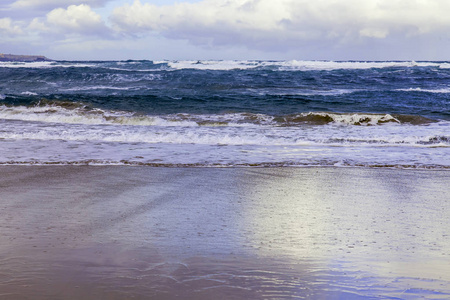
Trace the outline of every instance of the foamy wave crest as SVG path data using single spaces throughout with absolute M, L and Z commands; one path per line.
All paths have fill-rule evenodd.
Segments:
M 0 67 L 7 68 L 24 68 L 43 69 L 61 67 L 65 68 L 76 67 L 82 67 L 80 68 L 89 67 L 94 67 L 98 65 L 93 63 L 92 63 L 70 62 L 72 63 L 67 62 L 49 61 L 44 61 L 40 62 L 0 62 Z
M 0 132 L 0 139 L 19 141 L 20 140 L 63 141 L 121 143 L 132 144 L 136 143 L 157 144 L 202 145 L 208 146 L 213 145 L 287 145 L 303 144 L 306 142 L 298 142 L 296 138 L 290 138 L 267 136 L 262 133 L 246 132 L 238 130 L 209 130 L 209 128 L 195 127 L 188 127 L 178 130 L 171 130 L 165 127 L 165 129 L 151 130 L 143 128 L 135 130 L 127 128 L 117 128 L 111 127 L 93 128 L 67 127 L 61 127 L 60 129 L 38 130 L 40 129 L 24 132 Z
M 300 123 L 307 123 L 317 125 L 333 123 L 337 124 L 348 125 L 378 125 L 388 123 L 396 123 L 400 124 L 401 121 L 389 114 L 341 114 L 322 112 L 310 112 L 286 117 L 282 117 L 276 120 L 281 124 L 294 125 Z
M 435 122 L 434 120 L 419 116 L 388 114 L 340 113 L 318 112 L 311 112 L 307 113 L 304 113 L 293 115 L 277 117 L 274 120 L 281 126 L 295 126 L 301 124 L 322 125 L 327 124 L 350 125 L 368 126 L 388 124 L 407 124 L 418 125 L 427 124 Z
M 445 63 L 427 62 L 403 61 L 384 61 L 386 62 L 378 61 L 301 61 L 293 60 L 291 61 L 285 61 L 279 63 L 280 68 L 286 70 L 332 70 L 345 69 L 350 70 L 355 69 L 367 69 L 386 68 L 401 67 L 405 68 L 416 67 L 438 67 L 445 66 Z
M 136 89 L 136 87 L 124 87 L 110 86 L 106 86 L 100 85 L 98 86 L 87 86 L 77 87 L 71 88 L 61 89 L 61 91 L 81 91 L 100 90 L 120 90 L 124 91 Z
M 412 88 L 404 89 L 398 89 L 398 91 L 409 92 L 422 92 L 431 93 L 446 94 L 450 93 L 450 86 L 449 88 L 433 89 Z
M 114 153 L 114 145 L 125 148 L 119 153 L 126 153 L 132 149 L 138 150 L 153 151 L 146 145 L 150 145 L 164 149 L 173 149 L 161 145 L 172 145 L 182 152 L 186 150 L 183 146 L 194 148 L 199 147 L 197 150 L 212 158 L 210 154 L 223 151 L 223 155 L 228 156 L 227 151 L 221 146 L 236 146 L 235 150 L 241 155 L 258 155 L 259 151 L 266 151 L 272 155 L 306 155 L 310 151 L 321 151 L 325 149 L 331 153 L 342 151 L 348 154 L 345 149 L 356 149 L 370 153 L 372 148 L 382 153 L 383 148 L 399 151 L 406 146 L 410 149 L 425 149 L 440 148 L 443 155 L 450 146 L 450 138 L 445 129 L 434 126 L 419 128 L 413 133 L 408 133 L 411 129 L 399 127 L 378 127 L 366 128 L 362 127 L 348 128 L 343 131 L 336 127 L 329 128 L 321 126 L 307 129 L 266 127 L 260 128 L 256 131 L 252 128 L 239 128 L 233 127 L 215 128 L 198 126 L 194 127 L 133 127 L 125 126 L 119 127 L 111 125 L 93 126 L 69 126 L 62 124 L 55 126 L 32 126 L 21 124 L 9 124 L 6 130 L 0 131 L 0 140 L 19 142 L 31 140 L 39 148 L 39 141 L 44 144 L 51 142 L 66 147 L 61 141 L 69 142 L 75 142 L 74 148 L 86 148 L 95 153 L 98 143 L 104 143 L 103 147 L 110 149 Z M 299 149 L 304 149 L 305 152 L 298 153 Z M 73 152 L 68 156 L 77 154 Z
M 312 89 L 287 88 L 260 88 L 256 89 L 250 88 L 245 91 L 250 95 L 267 96 L 267 95 L 274 96 L 290 96 L 294 95 L 303 96 L 316 96 L 314 95 L 329 96 L 350 94 L 361 91 L 357 89 L 332 89 L 328 90 Z
M 38 94 L 34 92 L 26 91 L 24 92 L 22 92 L 21 95 L 32 96 L 37 96 Z
M 206 126 L 210 127 L 225 126 L 240 127 L 245 126 L 274 125 L 274 117 L 262 114 L 244 113 L 214 114 L 191 114 L 181 113 L 157 116 L 143 115 L 139 115 L 129 112 L 105 110 L 94 108 L 81 104 L 70 102 L 58 102 L 45 101 L 46 104 L 40 104 L 33 106 L 0 106 L 0 119 L 9 120 L 14 120 L 69 124 L 103 125 L 121 125 L 144 126 L 170 126 L 187 127 Z
M 69 102 L 65 102 L 58 104 L 29 106 L 0 106 L 0 119 L 28 121 L 52 123 L 79 124 L 96 125 L 107 124 L 145 126 L 198 126 L 198 124 L 187 120 L 175 119 L 165 119 L 155 116 L 140 116 L 125 112 L 113 111 L 107 111 L 99 109 L 93 109 L 81 104 Z
M 202 114 L 193 114 L 181 113 L 155 116 L 134 114 L 130 112 L 105 110 L 90 107 L 81 103 L 52 101 L 43 101 L 33 106 L 0 106 L 0 119 L 55 123 L 98 125 L 102 124 L 117 125 L 150 126 L 177 126 L 181 127 L 204 126 L 212 127 L 221 126 L 237 127 L 250 126 L 256 126 L 287 127 L 307 125 L 328 125 L 326 124 L 369 126 L 389 124 L 405 124 L 420 125 L 432 123 L 437 121 L 419 116 L 386 114 L 312 112 L 278 116 L 273 116 L 264 114 L 248 113 Z
M 450 64 L 446 63 L 430 62 L 400 61 L 401 62 L 389 61 L 384 62 L 364 61 L 300 61 L 296 60 L 286 61 L 232 61 L 197 60 L 199 61 L 162 61 L 157 63 L 166 63 L 170 68 L 175 69 L 221 70 L 230 70 L 239 69 L 241 70 L 257 68 L 274 68 L 285 71 L 295 71 L 299 70 L 303 71 L 326 70 L 334 70 L 345 69 L 349 70 L 356 69 L 388 68 L 397 67 L 423 67 L 450 68 Z
M 338 146 L 341 145 L 362 145 L 385 146 L 390 146 L 407 145 L 419 147 L 446 147 L 446 148 L 450 147 L 450 137 L 445 135 L 421 136 L 401 136 L 392 134 L 392 136 L 376 136 L 374 137 L 369 135 L 364 137 L 331 138 L 321 141 L 325 144 L 330 144 Z
M 299 60 L 281 61 L 236 60 L 197 60 L 175 61 L 165 60 L 163 61 L 121 61 L 105 63 L 93 62 L 81 62 L 56 61 L 34 62 L 0 62 L 0 67 L 7 68 L 56 68 L 60 67 L 65 68 L 104 68 L 112 70 L 129 71 L 140 71 L 175 70 L 189 69 L 206 70 L 220 70 L 224 71 L 233 70 L 242 70 L 258 68 L 266 68 L 284 71 L 296 71 L 333 70 L 345 69 L 349 70 L 399 67 L 403 68 L 418 67 L 431 67 L 443 69 L 450 69 L 450 63 L 446 62 L 426 62 L 404 61 L 303 61 Z
M 246 69 L 250 69 L 259 67 L 264 66 L 264 63 L 256 61 L 211 61 L 208 60 L 204 61 L 166 61 L 167 65 L 171 68 L 180 70 L 181 69 L 187 69 L 208 70 L 221 70 Z

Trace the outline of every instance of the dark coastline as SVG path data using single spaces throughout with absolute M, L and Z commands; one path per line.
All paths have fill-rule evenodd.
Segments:
M 37 62 L 48 61 L 52 61 L 52 60 L 44 56 L 40 55 L 25 55 L 5 54 L 1 54 L 0 52 L 0 61 L 5 62 Z

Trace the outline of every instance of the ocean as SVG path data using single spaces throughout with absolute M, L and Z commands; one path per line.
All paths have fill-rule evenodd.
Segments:
M 138 165 L 178 167 L 316 166 L 450 169 L 450 62 L 267 61 L 52 61 L 48 62 L 0 62 L 0 165 Z

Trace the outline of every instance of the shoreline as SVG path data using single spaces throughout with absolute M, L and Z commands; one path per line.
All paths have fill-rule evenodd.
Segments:
M 378 164 L 374 165 L 365 165 L 361 164 L 355 165 L 302 165 L 279 163 L 258 163 L 236 164 L 232 165 L 224 164 L 215 164 L 207 165 L 199 163 L 188 164 L 180 163 L 153 163 L 131 162 L 112 163 L 107 164 L 88 162 L 67 162 L 63 163 L 55 162 L 36 163 L 32 162 L 21 163 L 13 162 L 15 163 L 0 162 L 0 167 L 68 167 L 90 167 L 99 168 L 103 167 L 108 168 L 121 168 L 119 167 L 127 168 L 172 169 L 311 169 L 315 168 L 322 169 L 357 169 L 380 170 L 391 170 L 432 171 L 446 171 L 450 170 L 450 166 L 442 165 L 443 166 L 425 165 L 382 165 Z
M 384 298 L 388 297 L 441 298 L 450 296 L 450 273 L 444 268 L 450 261 L 448 233 L 450 206 L 446 192 L 450 183 L 450 173 L 446 170 L 387 169 L 346 167 L 216 168 L 177 168 L 126 166 L 0 166 L 0 195 L 3 218 L 0 222 L 0 299 L 97 299 L 102 296 L 111 299 L 155 297 L 159 299 L 208 299 L 212 298 L 241 299 L 251 298 L 284 299 L 295 297 L 355 297 Z

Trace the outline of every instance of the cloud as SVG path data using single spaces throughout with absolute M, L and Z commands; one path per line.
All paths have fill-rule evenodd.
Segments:
M 69 33 L 78 33 L 91 35 L 100 34 L 105 34 L 108 30 L 100 15 L 91 10 L 90 6 L 83 4 L 78 5 L 70 5 L 67 9 L 59 8 L 53 10 L 47 14 L 46 23 L 48 27 L 60 32 Z M 30 24 L 36 28 L 44 28 L 45 25 L 37 19 L 36 19 Z
M 167 58 L 219 58 L 309 59 L 447 59 L 450 48 L 450 1 L 446 0 L 0 0 L 0 43 L 4 50 L 21 52 L 25 49 L 51 54 L 60 58 L 69 54 L 73 57 L 102 57 L 102 52 L 109 51 L 109 57 L 144 57 L 149 56 Z M 77 49 L 71 52 L 67 49 Z
M 88 5 L 92 7 L 96 7 L 100 6 L 111 0 L 18 0 L 9 5 L 11 9 L 27 9 L 48 11 L 57 8 L 63 7 L 67 7 L 71 5 L 77 5 L 84 4 Z
M 23 34 L 23 30 L 20 27 L 20 26 L 14 24 L 12 20 L 9 18 L 1 18 L 0 21 L 0 37 L 3 36 L 14 36 Z
M 291 48 L 307 45 L 313 42 L 318 46 L 329 45 L 344 45 L 360 43 L 367 39 L 380 40 L 390 38 L 400 38 L 407 39 L 423 35 L 438 34 L 448 35 L 450 28 L 450 19 L 448 15 L 450 8 L 450 0 L 314 0 L 205 0 L 194 3 L 176 3 L 172 5 L 158 6 L 136 0 L 133 3 L 118 7 L 112 13 L 111 20 L 117 30 L 125 34 L 136 35 L 143 35 L 155 32 L 172 39 L 185 39 L 195 44 L 215 46 L 228 45 L 243 45 L 255 49 L 275 49 Z

